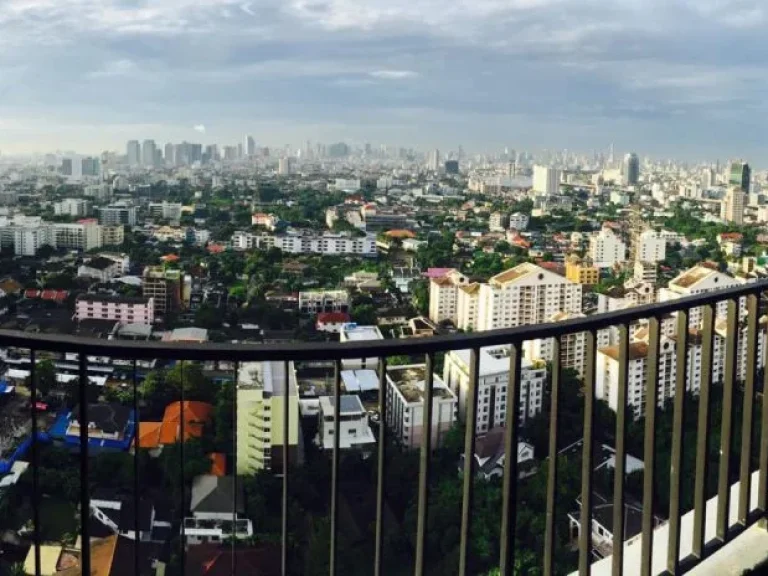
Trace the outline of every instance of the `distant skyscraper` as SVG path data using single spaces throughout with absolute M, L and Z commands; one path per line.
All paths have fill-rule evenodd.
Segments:
M 142 165 L 146 167 L 151 167 L 155 165 L 156 155 L 156 144 L 154 140 L 145 140 L 142 145 Z
M 440 153 L 438 149 L 434 149 L 430 154 L 428 160 L 427 166 L 428 170 L 435 172 L 439 171 L 440 165 Z
M 640 165 L 638 156 L 633 153 L 625 155 L 622 168 L 622 171 L 626 185 L 630 185 L 632 186 L 637 185 L 639 181 Z
M 445 173 L 448 174 L 459 174 L 459 162 L 456 160 L 449 160 L 444 163 Z
M 743 223 L 744 208 L 747 194 L 739 185 L 731 186 L 721 204 L 721 217 L 724 221 L 739 224 Z
M 171 143 L 167 143 L 165 146 L 165 162 L 166 166 L 172 167 L 176 167 L 175 150 L 175 146 Z
M 292 173 L 292 169 L 293 159 L 289 157 L 284 157 L 279 159 L 278 166 L 278 175 L 289 175 Z
M 238 143 L 237 148 L 237 158 L 241 160 L 244 156 L 244 147 L 242 143 Z
M 98 176 L 100 172 L 100 162 L 98 158 L 94 157 L 87 157 L 82 159 L 82 175 L 87 176 Z
M 557 169 L 547 166 L 535 165 L 533 171 L 533 190 L 538 193 L 542 194 L 551 195 L 557 194 L 559 190 L 560 177 L 560 173 Z
M 740 187 L 743 191 L 748 193 L 750 189 L 751 170 L 748 164 L 744 162 L 733 162 L 730 166 L 729 181 L 729 185 Z
M 130 166 L 136 166 L 140 164 L 141 160 L 141 150 L 140 143 L 136 140 L 130 140 L 127 144 L 127 161 Z
M 706 189 L 713 188 L 716 184 L 716 179 L 715 170 L 711 168 L 705 168 L 702 175 L 702 186 Z
M 244 152 L 247 157 L 254 157 L 256 149 L 255 142 L 254 138 L 250 135 L 246 135 L 244 141 Z

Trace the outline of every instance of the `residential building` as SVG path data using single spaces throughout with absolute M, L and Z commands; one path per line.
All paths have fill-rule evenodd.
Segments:
M 476 294 L 467 296 L 477 298 L 477 320 L 473 330 L 480 331 L 542 323 L 558 312 L 581 312 L 582 285 L 571 282 L 555 273 L 530 263 L 524 263 L 492 277 L 487 284 L 482 284 Z M 467 326 L 466 318 L 459 318 L 458 326 Z M 473 307 L 468 304 L 462 309 L 472 311 Z
M 477 329 L 479 301 L 479 293 L 481 288 L 481 284 L 476 282 L 469 284 L 458 285 L 456 304 L 456 319 L 454 322 L 457 328 L 466 331 L 473 331 Z
M 50 226 L 41 226 L 39 227 L 16 227 L 10 228 L 12 235 L 15 256 L 34 256 L 43 245 L 55 246 L 55 240 L 52 238 Z
M 648 283 L 652 285 L 655 285 L 657 281 L 658 271 L 658 266 L 656 263 L 639 260 L 636 260 L 633 267 L 633 278 L 635 282 L 641 282 Z
M 172 525 L 169 518 L 164 518 L 152 501 L 141 498 L 137 503 L 131 498 L 121 498 L 107 497 L 97 493 L 89 502 L 91 516 L 112 532 L 123 538 L 141 542 L 143 545 L 151 542 L 164 543 L 170 538 Z M 138 531 L 136 524 L 136 512 L 138 512 Z
M 375 340 L 383 340 L 384 338 L 378 326 L 363 326 L 353 323 L 342 326 L 340 333 L 340 342 L 357 342 Z M 342 365 L 345 370 L 350 369 L 354 370 L 365 369 L 371 369 L 378 370 L 379 366 L 379 358 L 374 357 L 372 358 L 350 359 L 342 359 Z
M 635 250 L 635 257 L 636 261 L 648 262 L 655 264 L 666 259 L 666 241 L 659 233 L 654 230 L 646 230 L 638 235 L 637 240 L 638 244 Z
M 658 302 L 664 302 L 679 298 L 728 288 L 740 285 L 743 282 L 709 267 L 699 265 L 685 271 L 669 282 L 667 288 L 660 288 L 658 292 Z M 689 321 L 692 326 L 699 326 L 703 313 L 702 308 L 692 308 L 689 313 Z M 725 300 L 716 304 L 716 314 L 720 317 L 726 317 L 728 304 Z M 741 310 L 745 311 L 745 303 L 742 302 Z
M 475 469 L 478 477 L 487 480 L 494 478 L 503 479 L 506 458 L 504 437 L 505 433 L 505 427 L 497 427 L 490 430 L 484 435 L 476 439 L 475 446 Z M 518 478 L 525 478 L 535 471 L 534 448 L 531 444 L 520 440 L 517 444 L 517 460 Z M 459 470 L 464 471 L 464 454 L 461 454 L 459 462 Z
M 600 279 L 600 269 L 592 265 L 589 260 L 583 261 L 576 256 L 572 256 L 568 260 L 565 267 L 566 275 L 566 279 L 571 282 L 588 286 L 593 286 L 599 283 Z
M 54 214 L 75 217 L 84 217 L 88 215 L 90 210 L 90 203 L 88 200 L 79 198 L 67 198 L 55 203 L 54 204 Z
M 417 449 L 421 446 L 425 424 L 423 411 L 426 374 L 426 364 L 388 366 L 386 375 L 387 385 L 387 399 L 386 424 L 392 431 L 398 442 L 406 449 Z M 439 447 L 442 443 L 445 435 L 453 426 L 457 420 L 458 400 L 454 393 L 446 386 L 438 375 L 433 374 L 433 392 L 431 442 L 433 448 Z
M 721 219 L 727 222 L 738 224 L 742 224 L 744 217 L 744 210 L 747 195 L 744 190 L 738 187 L 732 186 L 728 190 L 724 198 L 721 203 Z
M 121 246 L 124 242 L 124 227 L 121 225 L 101 225 L 101 241 L 103 246 Z
M 142 277 L 142 292 L 145 297 L 153 299 L 155 315 L 161 315 L 170 312 L 177 311 L 181 308 L 182 298 L 181 286 L 182 284 L 181 271 L 176 269 L 166 269 L 160 266 L 149 266 L 144 269 Z
M 316 324 L 316 330 L 320 332 L 325 332 L 339 334 L 344 326 L 351 322 L 350 314 L 343 312 L 322 312 L 317 315 Z
M 251 219 L 251 224 L 254 226 L 261 226 L 271 231 L 275 230 L 279 221 L 278 217 L 272 214 L 264 213 L 253 213 Z
M 191 438 L 200 438 L 203 434 L 205 428 L 210 425 L 214 407 L 208 403 L 196 401 L 176 402 L 170 404 L 165 408 L 162 421 L 139 421 L 138 442 L 138 448 L 148 450 L 151 456 L 157 457 L 165 446 L 187 441 Z
M 292 362 L 287 365 L 283 362 L 250 362 L 241 364 L 238 374 L 237 391 L 237 474 L 252 474 L 260 470 L 271 470 L 279 472 L 282 468 L 284 447 L 287 441 L 290 461 L 297 463 L 301 459 L 298 391 L 294 366 Z M 288 421 L 289 425 L 288 438 L 284 436 L 283 426 L 286 397 L 288 404 Z M 286 381 L 288 385 L 288 393 L 286 396 Z
M 265 250 L 273 247 L 278 248 L 284 252 L 298 254 L 353 254 L 363 256 L 372 256 L 377 254 L 376 240 L 375 235 L 369 234 L 362 237 L 339 234 L 325 233 L 321 235 L 312 233 L 271 235 L 239 231 L 232 234 L 232 247 L 239 250 L 254 249 L 260 249 Z
M 136 216 L 137 210 L 136 206 L 130 205 L 126 203 L 118 203 L 99 208 L 99 223 L 108 226 L 123 225 L 136 226 Z
M 184 518 L 183 534 L 186 546 L 210 543 L 221 543 L 227 540 L 249 538 L 253 536 L 253 525 L 250 519 L 243 517 L 245 510 L 245 496 L 243 483 L 237 482 L 235 476 L 219 476 L 211 474 L 196 476 L 192 483 L 190 505 L 191 517 Z
M 742 255 L 743 237 L 742 233 L 722 233 L 717 235 L 717 242 L 721 249 L 727 256 L 737 258 Z
M 510 215 L 509 220 L 509 229 L 513 230 L 522 231 L 526 230 L 528 226 L 529 222 L 529 215 L 519 212 L 517 212 Z
M 481 435 L 498 426 L 506 426 L 510 362 L 508 346 L 481 348 L 479 352 L 478 409 L 476 427 L 477 433 Z M 529 418 L 541 412 L 547 372 L 545 363 L 541 361 L 531 362 L 527 357 L 521 357 L 521 368 L 519 422 L 523 423 Z M 470 350 L 458 350 L 446 353 L 443 374 L 443 381 L 458 398 L 458 407 L 460 418 L 464 420 L 467 408 L 467 396 L 470 378 L 469 369 L 471 354 Z
M 504 232 L 509 225 L 509 215 L 505 213 L 499 212 L 493 212 L 489 218 L 489 230 L 492 232 Z
M 104 320 L 112 320 L 127 324 L 154 324 L 154 303 L 152 298 L 142 297 L 117 296 L 93 294 L 82 294 L 77 299 L 75 305 L 75 318 L 78 322 L 91 319 Z
M 181 218 L 183 207 L 181 203 L 167 202 L 163 201 L 158 203 L 150 203 L 148 206 L 148 212 L 150 217 L 157 219 L 169 220 L 173 222 L 178 222 Z
M 584 375 L 586 359 L 586 332 L 577 332 L 564 335 L 560 338 L 560 365 L 562 369 L 574 369 L 580 377 Z M 552 362 L 554 358 L 554 339 L 549 338 L 545 339 L 526 340 L 523 345 L 525 357 L 532 362 L 540 361 L 545 362 Z M 572 319 L 585 317 L 584 313 L 572 313 L 558 312 L 548 320 L 554 323 L 563 322 Z
M 645 409 L 648 349 L 647 330 L 640 330 L 640 339 L 630 342 L 627 387 L 627 401 L 636 419 L 641 417 Z M 619 382 L 619 346 L 608 346 L 597 351 L 595 389 L 597 398 L 606 401 L 613 410 L 617 410 Z M 676 390 L 676 377 L 677 361 L 676 336 L 662 336 L 659 344 L 658 375 L 655 381 L 658 388 L 658 406 L 662 406 L 674 397 Z M 703 332 L 698 328 L 690 328 L 687 355 L 686 390 L 695 394 L 700 391 L 702 372 L 702 358 Z M 715 325 L 711 368 L 713 383 L 722 383 L 725 377 L 726 319 L 719 319 Z M 737 353 L 736 379 L 741 382 L 745 379 L 747 368 L 746 323 L 741 323 L 739 330 Z M 765 365 L 764 355 L 766 338 L 766 325 L 763 320 L 758 331 L 757 355 L 759 368 Z
M 345 290 L 316 290 L 312 291 L 300 291 L 298 302 L 299 311 L 303 314 L 315 315 L 324 312 L 348 312 L 349 308 L 349 293 Z
M 552 167 L 547 166 L 535 165 L 533 169 L 533 188 L 534 192 L 545 195 L 555 195 L 559 192 L 560 176 L 560 171 Z
M 54 247 L 72 249 L 83 251 L 93 250 L 102 246 L 102 230 L 96 220 L 84 220 L 75 224 L 56 223 L 51 225 L 51 242 Z
M 607 268 L 626 261 L 626 255 L 627 249 L 626 245 L 610 228 L 604 227 L 600 232 L 590 237 L 589 256 L 598 268 Z
M 353 394 L 349 394 L 340 396 L 339 435 L 339 445 L 342 450 L 359 450 L 366 453 L 377 443 L 369 424 L 368 415 L 359 397 Z M 321 396 L 319 400 L 318 430 L 317 443 L 321 450 L 334 450 L 334 436 L 337 432 L 335 424 L 335 409 L 334 398 L 330 396 Z
M 103 252 L 97 255 L 98 258 L 104 258 L 113 262 L 116 266 L 116 275 L 120 276 L 128 273 L 130 269 L 130 258 L 127 254 L 107 252 Z
M 111 259 L 102 257 L 97 257 L 85 261 L 78 269 L 78 277 L 90 278 L 102 282 L 107 282 L 121 274 L 119 263 Z
M 438 277 L 430 278 L 429 311 L 429 318 L 434 322 L 438 323 L 447 320 L 457 324 L 459 320 L 457 312 L 458 287 L 467 283 L 469 279 L 457 270 L 453 269 L 447 269 L 444 274 Z
M 131 408 L 117 403 L 89 403 L 87 411 L 88 415 L 88 436 L 89 440 L 116 441 L 121 441 L 125 439 L 132 413 Z M 65 436 L 71 438 L 80 438 L 80 423 L 78 419 L 81 407 L 77 406 L 71 412 Z
M 140 165 L 141 161 L 141 148 L 140 143 L 136 140 L 130 140 L 127 144 L 127 160 L 129 165 L 133 167 Z

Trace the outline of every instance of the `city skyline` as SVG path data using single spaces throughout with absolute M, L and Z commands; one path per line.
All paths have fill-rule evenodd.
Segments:
M 620 1 L 600 8 L 585 0 L 565 3 L 558 0 L 477 1 L 449 7 L 430 0 L 297 2 L 208 0 L 202 3 L 180 0 L 150 7 L 118 2 L 0 0 L 0 77 L 0 150 L 13 154 L 66 148 L 92 152 L 103 149 L 120 149 L 126 140 L 154 133 L 164 141 L 192 140 L 203 127 L 210 142 L 241 141 L 244 128 L 259 142 L 300 142 L 304 140 L 408 142 L 423 148 L 450 148 L 460 142 L 473 149 L 523 145 L 533 148 L 597 148 L 614 141 L 618 150 L 641 149 L 651 154 L 684 157 L 758 157 L 768 152 L 760 137 L 765 105 L 760 95 L 766 87 L 762 28 L 767 16 L 763 5 L 753 0 L 649 2 Z

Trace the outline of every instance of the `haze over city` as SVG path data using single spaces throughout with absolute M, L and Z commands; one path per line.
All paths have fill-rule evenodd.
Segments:
M 552 0 L 477 0 L 444 4 L 429 0 L 335 0 L 324 2 L 262 0 L 251 2 L 177 0 L 154 4 L 90 0 L 52 1 L 0 0 L 0 150 L 6 154 L 67 150 L 93 154 L 105 149 L 121 150 L 128 139 L 238 141 L 246 130 L 266 145 L 298 144 L 306 139 L 384 142 L 393 145 L 489 150 L 503 146 L 590 150 L 614 142 L 618 148 L 690 159 L 765 155 L 760 136 L 765 130 L 765 8 L 760 1 L 622 1 L 607 3 Z M 194 128 L 205 125 L 204 140 Z

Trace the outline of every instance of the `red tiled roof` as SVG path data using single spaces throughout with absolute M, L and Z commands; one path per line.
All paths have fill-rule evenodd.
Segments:
M 226 475 L 226 455 L 222 453 L 212 453 L 208 455 L 212 462 L 211 470 L 210 474 L 217 476 L 222 477 Z
M 24 291 L 24 297 L 32 299 L 33 298 L 38 298 L 41 292 L 35 289 L 28 289 Z
M 326 312 L 324 313 L 319 313 L 317 316 L 317 324 L 329 324 L 349 322 L 351 318 L 348 313 L 340 312 Z

